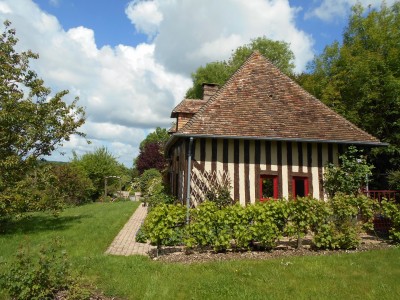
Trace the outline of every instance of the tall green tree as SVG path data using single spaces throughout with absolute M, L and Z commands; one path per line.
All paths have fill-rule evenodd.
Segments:
M 103 195 L 105 188 L 105 180 L 107 176 L 107 190 L 111 193 L 117 191 L 121 185 L 122 187 L 128 183 L 131 179 L 130 170 L 118 162 L 116 158 L 105 147 L 101 147 L 92 152 L 89 152 L 79 157 L 75 152 L 71 163 L 72 166 L 84 171 L 86 175 L 90 178 L 93 184 L 94 188 L 92 199 L 96 200 Z
M 139 148 L 142 149 L 144 148 L 146 144 L 152 143 L 156 143 L 162 148 L 164 147 L 169 138 L 169 136 L 168 132 L 165 128 L 157 127 L 154 132 L 149 133 L 146 137 L 140 144 Z
M 186 92 L 186 98 L 202 98 L 202 83 L 213 83 L 222 86 L 245 61 L 253 51 L 257 50 L 267 58 L 283 72 L 288 75 L 292 75 L 294 67 L 294 54 L 290 49 L 288 43 L 280 41 L 274 41 L 269 39 L 264 36 L 254 39 L 248 44 L 241 46 L 235 50 L 228 61 L 220 61 L 212 62 L 200 67 L 192 74 L 193 86 Z
M 384 142 L 390 143 L 389 147 L 374 150 L 370 157 L 380 173 L 386 173 L 389 168 L 400 168 L 400 27 L 400 2 L 396 2 L 389 8 L 384 2 L 379 10 L 371 10 L 366 12 L 360 4 L 354 5 L 346 30 L 344 31 L 342 43 L 335 42 L 331 45 L 326 47 L 323 53 L 315 58 L 309 67 L 309 73 L 298 76 L 298 81 L 306 89 L 329 106 L 360 127 Z
M 67 95 L 69 91 L 63 91 L 52 94 L 49 88 L 45 87 L 44 83 L 29 65 L 31 59 L 37 59 L 38 55 L 30 51 L 19 52 L 15 50 L 18 40 L 14 29 L 10 28 L 11 24 L 9 21 L 4 21 L 4 30 L 0 36 L 0 164 L 0 211 L 12 213 L 8 208 L 12 206 L 13 201 L 20 196 L 16 188 L 21 180 L 33 171 L 40 157 L 49 155 L 73 134 L 84 136 L 78 129 L 85 121 L 85 116 L 83 108 L 77 106 L 77 98 L 69 105 L 63 101 L 63 97 Z

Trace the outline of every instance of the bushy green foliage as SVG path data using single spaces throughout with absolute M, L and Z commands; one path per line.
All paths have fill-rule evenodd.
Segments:
M 182 232 L 183 227 L 185 223 L 186 212 L 184 207 L 180 205 L 163 204 L 159 204 L 150 211 L 144 223 L 143 229 L 145 234 L 147 235 L 151 243 L 156 244 L 158 249 L 163 245 L 168 245 L 172 244 L 176 241 L 181 240 Z
M 162 176 L 160 172 L 156 169 L 149 169 L 145 171 L 137 179 L 137 186 L 138 190 L 142 193 L 143 196 L 147 194 L 149 187 L 150 186 L 153 179 L 162 179 Z
M 288 213 L 287 206 L 285 201 L 272 201 L 268 203 L 259 204 L 243 207 L 238 204 L 223 207 L 219 207 L 215 202 L 209 201 L 205 201 L 195 208 L 191 209 L 190 214 L 191 217 L 190 224 L 184 226 L 184 237 L 183 242 L 187 248 L 206 248 L 211 247 L 216 251 L 224 251 L 228 249 L 249 249 L 255 241 L 259 247 L 270 248 L 276 245 L 277 240 L 282 236 L 285 228 Z M 156 209 L 160 214 L 159 219 L 169 218 L 169 212 L 163 208 L 162 210 L 157 207 Z M 154 221 L 146 219 L 147 225 Z M 149 230 L 149 226 L 147 226 L 145 231 Z M 163 239 L 162 235 L 158 238 Z
M 336 249 L 349 249 L 356 248 L 359 244 L 360 240 L 359 236 L 361 231 L 373 229 L 373 225 L 374 213 L 377 207 L 376 201 L 362 195 L 357 196 L 341 194 L 336 194 L 333 198 L 329 199 L 326 205 L 330 216 L 323 222 L 318 225 L 315 231 L 314 242 L 317 248 Z
M 4 30 L 0 35 L 0 89 L 1 93 L 0 102 L 0 206 L 1 219 L 9 214 L 20 213 L 28 208 L 33 209 L 36 205 L 43 209 L 45 204 L 50 204 L 53 210 L 52 200 L 40 198 L 40 206 L 37 201 L 38 194 L 29 198 L 29 192 L 21 190 L 29 180 L 26 176 L 31 176 L 38 164 L 39 157 L 50 155 L 59 146 L 73 134 L 84 136 L 78 129 L 85 121 L 85 114 L 83 108 L 77 106 L 77 98 L 69 105 L 62 99 L 68 94 L 67 90 L 56 93 L 52 93 L 49 88 L 45 87 L 44 83 L 30 67 L 30 60 L 37 59 L 39 55 L 30 51 L 22 52 L 16 51 L 18 41 L 15 29 L 10 28 L 12 22 L 4 21 Z M 37 202 L 33 203 L 29 203 L 30 199 Z M 53 198 L 50 194 L 49 198 Z
M 385 217 L 389 218 L 392 223 L 392 227 L 389 231 L 389 237 L 392 241 L 396 243 L 400 243 L 400 204 L 397 203 L 393 201 L 389 201 L 385 200 L 381 202 L 381 206 L 383 214 Z
M 135 237 L 135 241 L 139 243 L 146 243 L 148 239 L 148 236 L 143 227 L 143 223 L 142 225 L 138 230 Z
M 56 182 L 54 188 L 57 188 L 63 196 L 63 199 L 66 204 L 74 205 L 78 205 L 86 203 L 92 201 L 92 196 L 94 192 L 94 187 L 92 182 L 83 170 L 73 165 L 69 164 L 64 164 L 60 165 L 55 165 L 51 167 L 51 173 L 55 176 Z
M 269 201 L 243 207 L 239 204 L 220 207 L 214 202 L 206 201 L 190 210 L 190 224 L 184 224 L 185 210 L 182 206 L 162 205 L 155 208 L 156 213 L 151 212 L 151 217 L 146 219 L 145 234 L 151 237 L 152 242 L 158 245 L 165 245 L 178 236 L 184 238 L 179 240 L 188 248 L 211 248 L 216 251 L 253 249 L 258 248 L 270 249 L 276 246 L 277 242 L 283 237 L 296 238 L 298 248 L 302 247 L 302 242 L 305 235 L 309 234 L 313 236 L 313 244 L 319 249 L 352 249 L 358 247 L 360 240 L 360 233 L 364 230 L 369 230 L 373 228 L 374 215 L 377 208 L 376 202 L 363 195 L 359 196 L 338 194 L 328 201 L 319 200 L 309 197 L 299 197 L 294 200 L 284 200 Z M 391 206 L 387 213 L 392 218 L 398 218 L 396 223 L 399 229 L 399 209 Z M 151 228 L 156 228 L 152 233 Z
M 254 205 L 247 207 L 248 214 L 250 215 L 249 220 L 249 228 L 252 240 L 257 242 L 261 246 L 267 248 L 273 248 L 278 240 L 282 237 L 287 225 L 289 214 L 288 202 L 281 200 L 277 200 L 275 201 L 269 201 L 262 203 L 258 203 Z
M 174 198 L 167 193 L 163 180 L 162 174 L 156 169 L 148 169 L 141 175 L 135 179 L 132 185 L 133 189 L 142 193 L 142 201 L 152 207 L 162 203 L 174 203 Z
M 130 181 L 130 172 L 126 167 L 119 163 L 115 157 L 104 147 L 100 147 L 93 152 L 89 152 L 79 157 L 75 152 L 71 163 L 72 166 L 81 170 L 89 177 L 93 184 L 94 190 L 91 199 L 96 200 L 104 194 L 105 178 L 108 177 L 107 182 L 107 191 L 111 194 L 115 193 L 121 186 L 122 187 Z
M 186 230 L 185 244 L 188 248 L 211 246 L 218 251 L 224 250 L 230 247 L 231 235 L 232 217 L 227 209 L 220 210 L 215 202 L 205 201 L 196 208 L 191 210 L 190 214 L 191 216 L 191 221 Z
M 355 195 L 359 193 L 361 188 L 366 184 L 367 176 L 371 175 L 372 166 L 368 164 L 360 151 L 354 146 L 350 146 L 346 152 L 339 157 L 340 165 L 328 164 L 324 176 L 324 187 L 328 195 L 332 197 L 337 193 L 341 193 L 351 195 Z
M 329 214 L 325 202 L 320 200 L 315 199 L 311 197 L 299 197 L 295 199 L 288 201 L 288 223 L 287 232 L 289 236 L 295 236 L 297 239 L 297 247 L 300 248 L 302 247 L 302 240 L 305 235 L 312 230 L 314 230 L 318 225 L 325 221 Z
M 41 165 L 29 173 L 21 180 L 17 182 L 13 186 L 6 189 L 0 194 L 0 220 L 9 216 L 18 216 L 25 212 L 38 211 L 51 211 L 54 213 L 58 213 L 64 206 L 64 195 L 57 185 L 57 179 L 51 171 L 51 165 Z
M 391 189 L 398 190 L 400 191 L 400 170 L 396 170 L 396 171 L 393 170 L 389 172 L 388 176 L 388 180 L 389 186 Z
M 392 169 L 400 169 L 400 121 L 400 100 L 399 96 L 400 92 L 400 62 L 398 58 L 400 54 L 400 1 L 395 1 L 390 7 L 383 1 L 380 9 L 367 9 L 360 2 L 353 7 L 346 28 L 343 33 L 343 39 L 327 46 L 321 55 L 316 56 L 307 73 L 302 74 L 298 79 L 302 86 L 323 102 L 362 129 L 383 141 L 389 143 L 389 147 L 378 147 L 373 149 L 369 159 L 377 169 L 375 183 L 383 179 L 377 174 L 383 174 Z M 380 189 L 387 188 L 386 183 L 380 182 Z
M 149 206 L 151 208 L 156 206 L 162 203 L 168 204 L 172 204 L 174 202 L 174 198 L 172 196 L 168 195 L 165 189 L 165 187 L 163 183 L 162 178 L 153 178 L 149 183 L 147 188 L 147 192 L 144 197 L 144 198 L 146 202 Z
M 3 266 L 3 272 L 0 273 L 1 279 L 0 283 L 13 299 L 30 300 L 54 299 L 59 292 L 63 291 L 64 296 L 70 299 L 90 299 L 91 292 L 79 285 L 77 281 L 73 279 L 70 264 L 65 251 L 61 249 L 59 241 L 55 240 L 52 244 L 41 248 L 39 253 L 32 253 L 29 248 L 21 247 L 15 257 L 14 261 L 9 262 L 9 265 Z
M 154 132 L 149 133 L 144 140 L 140 143 L 139 148 L 139 149 L 143 149 L 146 144 L 152 143 L 156 143 L 161 147 L 159 148 L 163 150 L 163 148 L 164 146 L 168 140 L 170 136 L 167 130 L 168 129 L 157 127 Z

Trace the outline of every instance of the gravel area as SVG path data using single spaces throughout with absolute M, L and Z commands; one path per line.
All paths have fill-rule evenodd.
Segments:
M 304 240 L 302 249 L 295 249 L 295 241 L 284 241 L 279 243 L 277 247 L 270 251 L 242 251 L 240 252 L 228 251 L 221 253 L 217 253 L 212 250 L 192 250 L 186 253 L 183 247 L 163 247 L 158 256 L 155 249 L 150 253 L 150 257 L 154 260 L 171 263 L 179 263 L 186 264 L 233 260 L 247 259 L 262 260 L 274 258 L 300 256 L 310 256 L 329 255 L 360 252 L 394 247 L 386 241 L 373 236 L 366 235 L 362 237 L 362 241 L 360 245 L 357 249 L 347 250 L 316 250 L 312 248 L 310 240 Z

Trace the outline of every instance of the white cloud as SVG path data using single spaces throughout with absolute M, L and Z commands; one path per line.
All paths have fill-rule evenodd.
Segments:
M 163 19 L 163 14 L 159 11 L 155 2 L 151 1 L 144 1 L 136 0 L 129 3 L 126 8 L 125 12 L 128 17 L 134 25 L 137 31 L 145 34 L 150 36 L 150 37 L 154 36 L 157 32 L 160 24 Z
M 30 49 L 40 54 L 40 59 L 31 64 L 46 83 L 54 92 L 67 89 L 72 93 L 64 99 L 71 101 L 76 96 L 80 97 L 79 105 L 86 107 L 87 121 L 82 129 L 93 143 L 89 146 L 84 139 L 73 137 L 62 148 L 70 158 L 70 152 L 73 148 L 79 155 L 103 145 L 130 167 L 133 157 L 137 155 L 139 142 L 157 126 L 168 127 L 172 121 L 169 117 L 171 110 L 182 98 L 185 92 L 191 85 L 190 74 L 199 66 L 211 61 L 227 59 L 235 48 L 261 36 L 288 42 L 296 56 L 297 71 L 303 70 L 307 62 L 313 57 L 311 36 L 298 29 L 295 24 L 295 19 L 298 9 L 290 6 L 288 0 L 227 0 L 223 1 L 207 0 L 176 0 L 130 1 L 124 12 L 139 32 L 148 35 L 150 42 L 141 44 L 134 47 L 124 45 L 97 47 L 95 38 L 96 34 L 93 29 L 80 26 L 65 31 L 55 17 L 42 11 L 32 0 L 0 0 L 0 17 L 11 21 L 17 32 L 19 51 Z
M 154 59 L 154 44 L 141 44 L 135 47 L 120 45 L 114 48 L 106 46 L 99 49 L 96 44 L 93 30 L 81 26 L 64 31 L 55 17 L 42 12 L 31 0 L 6 0 L 1 7 L 8 7 L 12 14 L 0 10 L 0 17 L 10 19 L 19 39 L 18 51 L 30 49 L 40 54 L 40 60 L 32 61 L 31 65 L 51 88 L 55 92 L 65 89 L 72 91 L 64 100 L 71 101 L 76 96 L 80 97 L 79 104 L 86 109 L 87 121 L 82 129 L 93 143 L 88 146 L 85 140 L 75 137 L 65 144 L 62 150 L 68 154 L 73 149 L 81 152 L 91 150 L 100 145 L 106 145 L 112 153 L 120 153 L 120 160 L 131 166 L 133 157 L 137 154 L 138 145 L 148 132 L 157 126 L 166 127 L 170 125 L 170 111 L 182 98 L 191 81 L 186 77 L 169 72 Z
M 305 14 L 305 18 L 316 17 L 324 21 L 331 21 L 338 17 L 343 18 L 347 17 L 348 13 L 350 12 L 350 8 L 357 3 L 361 3 L 364 7 L 379 8 L 382 4 L 383 0 L 370 0 L 366 1 L 352 0 L 323 0 L 321 4 L 315 8 Z M 397 0 L 386 0 L 386 5 L 392 5 Z
M 155 0 L 151 2 L 156 4 L 163 18 L 158 30 L 158 34 L 154 40 L 156 46 L 155 51 L 156 58 L 170 70 L 184 74 L 189 74 L 197 69 L 201 65 L 214 60 L 226 60 L 235 48 L 249 42 L 253 39 L 265 35 L 268 39 L 281 40 L 289 42 L 296 57 L 295 63 L 297 71 L 304 70 L 307 62 L 313 57 L 312 47 L 313 43 L 311 36 L 295 27 L 295 16 L 299 9 L 290 7 L 288 0 L 235 0 L 225 1 L 203 0 L 179 0 L 169 1 Z
M 6 4 L 8 3 L 0 2 L 0 13 L 4 14 L 8 14 L 12 13 L 12 12 L 11 8 Z

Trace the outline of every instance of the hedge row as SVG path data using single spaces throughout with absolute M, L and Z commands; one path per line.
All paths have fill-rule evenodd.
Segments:
M 364 230 L 373 228 L 373 218 L 379 208 L 376 202 L 364 196 L 357 196 L 337 195 L 327 202 L 307 197 L 289 201 L 285 200 L 270 201 L 247 206 L 231 205 L 220 208 L 214 202 L 206 201 L 196 208 L 190 210 L 190 223 L 186 225 L 186 208 L 180 205 L 162 204 L 152 209 L 146 219 L 140 235 L 142 239 L 147 239 L 159 248 L 163 245 L 174 245 L 181 244 L 188 248 L 208 248 L 212 247 L 215 251 L 252 249 L 257 248 L 272 249 L 282 237 L 297 239 L 297 246 L 301 247 L 304 236 L 311 233 L 313 237 L 313 244 L 316 248 L 325 249 L 347 249 L 356 248 L 360 242 L 359 233 Z M 400 239 L 399 231 L 400 227 L 399 207 L 392 203 L 384 203 L 382 213 L 394 220 L 391 236 L 395 241 Z

